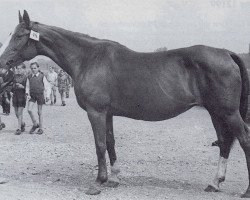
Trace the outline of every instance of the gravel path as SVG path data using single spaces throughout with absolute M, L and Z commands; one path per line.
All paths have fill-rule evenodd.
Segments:
M 110 199 L 115 200 L 138 199 L 145 200 L 149 199 L 190 200 L 202 200 L 219 199 L 224 200 L 239 199 L 240 194 L 244 192 L 247 186 L 247 172 L 244 154 L 237 141 L 232 151 L 225 181 L 221 188 L 222 192 L 216 193 L 205 193 L 203 190 L 214 177 L 216 170 L 219 150 L 215 147 L 211 147 L 211 143 L 217 138 L 208 113 L 204 109 L 194 108 L 173 119 L 160 122 L 147 122 L 118 117 L 114 117 L 114 125 L 117 153 L 121 170 L 120 176 L 122 184 L 116 189 L 104 188 L 101 194 L 97 196 L 88 196 L 83 193 L 96 177 L 97 169 L 97 164 L 92 131 L 86 113 L 77 104 L 73 92 L 71 92 L 71 98 L 67 100 L 67 106 L 61 107 L 59 103 L 54 106 L 44 106 L 44 113 L 45 135 L 29 135 L 28 131 L 31 127 L 31 122 L 26 109 L 24 116 L 27 126 L 27 132 L 19 136 L 14 135 L 17 125 L 13 110 L 10 116 L 1 116 L 7 127 L 0 134 L 0 192 L 0 200 L 74 200 L 97 199 L 103 200 Z

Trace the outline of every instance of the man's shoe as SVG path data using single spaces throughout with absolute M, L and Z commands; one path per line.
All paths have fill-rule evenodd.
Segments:
M 29 133 L 31 134 L 35 134 L 34 133 L 37 128 L 39 128 L 39 124 L 35 125 L 33 125 Z
M 20 135 L 21 134 L 21 130 L 19 129 L 17 129 L 15 133 L 15 135 Z
M 1 131 L 4 127 L 5 129 L 5 124 L 3 123 L 1 123 L 0 125 L 0 129 Z
M 24 132 L 25 130 L 25 126 L 27 125 L 23 122 L 21 126 L 21 132 Z
M 1 128 L 5 128 L 7 126 L 3 123 L 0 124 Z
M 42 129 L 38 129 L 37 134 L 41 135 L 42 133 L 43 135 L 43 130 Z

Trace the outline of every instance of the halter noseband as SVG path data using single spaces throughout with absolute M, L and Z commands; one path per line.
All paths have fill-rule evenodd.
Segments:
M 37 42 L 39 42 L 38 24 L 38 22 L 32 22 L 32 23 L 28 29 L 29 31 L 30 29 L 29 38 L 27 44 L 28 48 L 31 44 L 33 44 L 35 49 L 36 53 L 38 52 L 37 47 Z M 20 56 L 22 57 L 22 53 Z

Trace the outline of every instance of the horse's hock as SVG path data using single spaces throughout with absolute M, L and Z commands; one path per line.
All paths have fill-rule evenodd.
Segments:
M 250 95 L 248 95 L 248 109 L 246 118 L 246 122 L 249 124 L 250 124 Z
M 248 109 L 246 119 L 246 121 L 249 125 L 250 123 L 250 92 L 249 90 L 248 101 Z M 248 73 L 249 81 L 250 79 L 250 70 L 248 67 L 248 71 L 247 69 Z M 250 80 L 249 82 L 249 89 L 250 87 Z

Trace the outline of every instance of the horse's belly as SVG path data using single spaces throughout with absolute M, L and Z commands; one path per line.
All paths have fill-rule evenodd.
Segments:
M 190 103 L 180 104 L 179 105 L 167 104 L 160 103 L 156 105 L 154 104 L 150 105 L 146 105 L 146 107 L 140 104 L 130 105 L 129 107 L 123 106 L 119 106 L 115 108 L 113 107 L 111 110 L 113 115 L 118 116 L 122 116 L 134 119 L 149 121 L 159 121 L 169 119 L 174 117 L 186 111 L 192 107 L 199 104 L 198 103 L 192 102 L 191 102 Z

